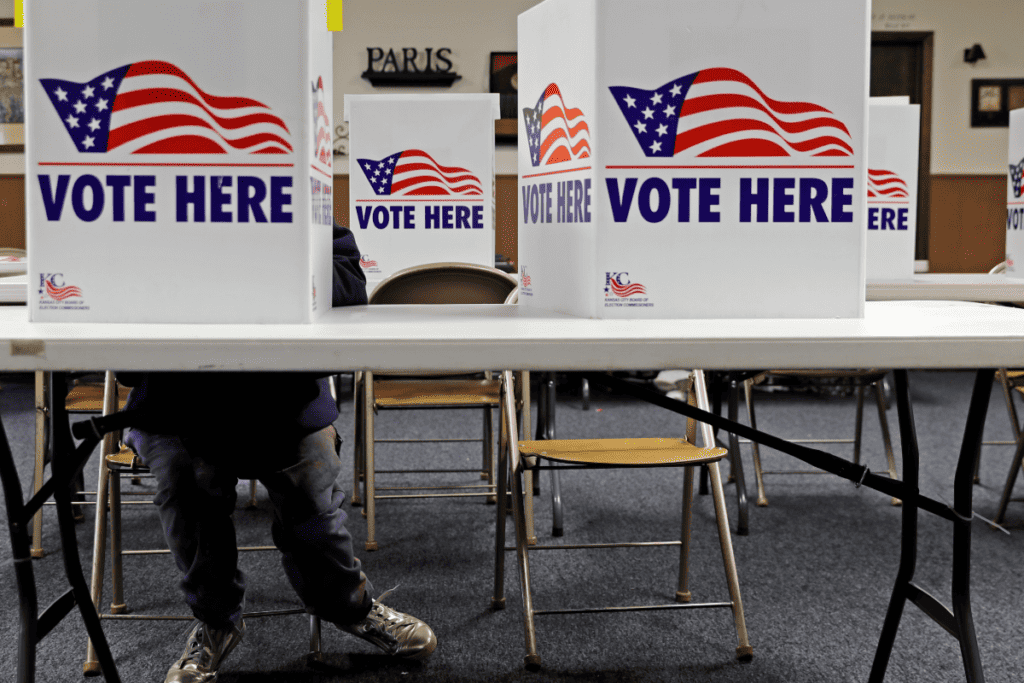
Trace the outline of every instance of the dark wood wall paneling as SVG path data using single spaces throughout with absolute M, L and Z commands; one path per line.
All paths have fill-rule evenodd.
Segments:
M 931 272 L 985 272 L 1004 259 L 1006 209 L 1005 205 L 1006 175 L 943 175 L 931 177 L 931 195 L 929 255 Z M 25 248 L 24 175 L 5 175 L 0 177 L 0 246 Z M 496 251 L 516 263 L 517 251 L 517 179 L 515 175 L 498 175 L 496 183 L 497 196 Z M 334 189 L 335 217 L 341 225 L 350 225 L 348 217 L 349 200 L 347 175 L 336 175 Z

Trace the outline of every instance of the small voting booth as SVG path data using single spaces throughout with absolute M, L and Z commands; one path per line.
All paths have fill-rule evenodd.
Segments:
M 756 3 L 737 0 L 547 0 L 518 16 L 519 128 L 519 255 L 520 305 L 600 318 L 861 317 L 865 301 L 866 137 L 869 1 L 772 0 Z
M 1013 277 L 1024 277 L 1024 187 L 1022 187 L 1022 174 L 1024 174 L 1024 108 L 1010 111 L 1009 136 L 1009 161 L 1007 191 L 1006 273 Z
M 349 170 L 350 224 L 359 248 L 369 291 L 383 279 L 404 268 L 428 263 L 458 261 L 491 266 L 495 264 L 494 197 L 494 120 L 500 117 L 498 96 L 487 94 L 463 94 L 455 95 L 346 95 L 343 112 L 350 130 Z
M 26 197 L 30 320 L 39 321 L 208 323 L 227 322 L 269 323 L 310 322 L 332 305 L 332 37 L 325 22 L 325 0 L 246 0 L 180 0 L 171 4 L 138 0 L 34 0 L 26 3 L 25 72 L 27 139 Z
M 868 148 L 866 276 L 868 280 L 908 280 L 913 279 L 917 215 L 920 120 L 920 105 L 911 105 L 908 98 L 869 98 L 869 133 Z

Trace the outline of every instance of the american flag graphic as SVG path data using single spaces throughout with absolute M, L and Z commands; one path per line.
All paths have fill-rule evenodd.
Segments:
M 909 199 L 909 189 L 906 182 L 892 171 L 868 168 L 868 199 Z
M 325 105 L 325 93 L 322 76 L 317 81 L 312 83 L 312 106 L 313 126 L 311 130 L 315 132 L 315 137 L 313 141 L 313 158 L 323 164 L 330 166 L 333 154 L 331 145 L 332 141 L 330 118 Z
M 290 133 L 283 120 L 271 113 L 267 105 L 250 98 L 214 96 L 206 93 L 182 70 L 169 62 L 150 60 L 126 65 L 102 74 L 85 84 L 58 79 L 39 79 L 79 152 L 103 153 L 117 151 L 133 154 L 223 154 L 234 152 L 257 154 L 290 154 L 293 150 L 288 140 Z
M 590 132 L 584 116 L 580 109 L 566 107 L 558 86 L 552 82 L 542 93 L 534 109 L 524 108 L 523 112 L 530 152 L 531 163 L 535 167 L 591 157 Z
M 653 90 L 621 86 L 609 87 L 646 157 L 671 157 L 683 153 L 691 157 L 843 157 L 853 155 L 852 138 L 845 125 L 826 108 L 807 102 L 784 102 L 771 99 L 746 75 L 731 68 L 713 68 L 702 70 L 671 81 Z
M 1022 195 L 1022 176 L 1024 176 L 1024 158 L 1018 164 L 1009 166 L 1013 192 L 1015 198 L 1020 198 Z
M 364 268 L 376 267 L 378 265 L 376 261 L 364 256 L 361 256 L 359 262 L 361 267 Z
M 526 275 L 524 271 L 524 273 L 522 276 L 521 281 L 522 286 L 527 287 L 531 285 L 531 280 L 530 276 Z
M 55 287 L 49 280 L 45 280 L 45 289 L 47 296 L 55 300 L 60 301 L 70 298 L 83 297 L 82 292 L 80 288 L 76 286 Z
M 647 293 L 644 285 L 635 282 L 627 284 L 623 284 L 619 281 L 620 275 L 613 276 L 609 275 L 607 279 L 607 283 L 612 293 L 617 297 L 629 297 Z M 606 288 L 606 293 L 608 292 L 608 288 Z
M 377 195 L 426 195 L 430 196 L 445 195 L 483 195 L 481 181 L 473 174 L 464 168 L 451 166 L 441 166 L 427 153 L 421 150 L 413 149 L 393 154 L 381 160 L 358 159 L 359 165 Z

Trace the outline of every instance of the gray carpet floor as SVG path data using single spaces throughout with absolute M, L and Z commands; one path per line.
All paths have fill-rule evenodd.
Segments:
M 307 619 L 300 615 L 249 620 L 247 637 L 221 668 L 221 682 L 406 681 L 680 681 L 797 683 L 866 681 L 894 578 L 899 550 L 900 512 L 883 495 L 825 475 L 778 475 L 767 478 L 770 507 L 750 509 L 750 535 L 733 538 L 754 660 L 746 664 L 735 661 L 736 636 L 729 610 L 710 610 L 540 617 L 537 630 L 543 670 L 524 671 L 521 603 L 513 553 L 507 554 L 507 610 L 491 611 L 495 509 L 475 499 L 380 502 L 377 522 L 380 551 L 359 553 L 378 593 L 397 586 L 386 602 L 433 625 L 440 647 L 425 665 L 392 661 L 367 644 L 324 624 L 324 664 L 309 667 Z M 681 474 L 654 471 L 567 473 L 562 477 L 566 542 L 673 539 L 679 532 Z M 538 553 L 531 557 L 537 607 L 666 602 L 674 595 L 679 553 L 671 548 Z M 974 614 L 987 681 L 1024 681 L 1024 504 L 1010 507 L 1007 535 L 976 522 L 972 567 Z M 973 374 L 957 372 L 913 372 L 910 379 L 922 457 L 922 492 L 951 502 L 951 485 Z M 681 435 L 682 417 L 631 399 L 595 391 L 585 411 L 574 380 L 559 388 L 558 437 Z M 909 605 L 903 617 L 886 681 L 939 683 L 964 680 L 958 647 L 950 636 Z M 187 621 L 103 621 L 124 682 L 159 681 L 184 646 Z M 759 428 L 786 437 L 853 434 L 854 399 L 797 392 L 757 393 Z M 132 614 L 182 614 L 176 570 L 168 555 L 126 558 L 127 603 Z M 19 466 L 25 492 L 30 491 L 34 420 L 31 375 L 0 375 L 0 412 Z M 699 497 L 694 511 L 691 585 L 695 600 L 728 600 L 710 497 Z M 81 680 L 85 648 L 84 628 L 75 613 L 39 644 L 38 681 Z M 285 609 L 296 605 L 275 552 L 243 553 L 241 563 L 249 578 L 247 609 Z M 473 437 L 480 429 L 476 414 L 427 412 L 381 413 L 378 434 Z M 948 596 L 951 540 L 948 523 L 922 514 L 917 580 L 938 596 Z M 18 611 L 8 536 L 0 540 L 0 680 L 13 680 Z M 413 461 L 448 467 L 475 467 L 480 461 L 478 446 L 379 445 L 379 459 L 399 468 Z M 1008 446 L 986 446 L 974 502 L 978 514 L 993 517 L 1012 453 Z M 42 605 L 60 592 L 63 576 L 53 508 L 45 510 L 44 557 L 34 562 Z M 160 526 L 150 505 L 135 505 L 124 511 L 125 548 L 162 547 Z M 261 487 L 256 510 L 238 508 L 235 518 L 241 543 L 269 543 L 270 505 Z M 877 470 L 885 465 L 876 415 L 870 405 L 865 417 L 863 460 Z M 985 439 L 1008 439 L 1011 433 L 1000 387 L 994 387 Z M 540 542 L 550 541 L 551 508 L 547 479 L 535 509 Z M 337 425 L 346 440 L 342 457 L 352 462 L 352 405 L 347 401 Z M 78 532 L 83 565 L 91 563 L 92 510 Z M 357 508 L 346 507 L 359 549 L 365 538 L 365 522 Z M 762 452 L 768 469 L 784 469 L 800 463 L 775 452 Z M 749 447 L 743 447 L 749 495 L 754 493 Z M 95 490 L 96 459 L 86 465 L 87 488 Z M 726 485 L 729 514 L 735 529 L 735 491 Z M 895 408 L 887 414 L 898 450 Z M 478 475 L 455 475 L 468 484 Z M 109 606 L 109 577 L 102 606 Z M 849 446 L 828 447 L 845 455 Z

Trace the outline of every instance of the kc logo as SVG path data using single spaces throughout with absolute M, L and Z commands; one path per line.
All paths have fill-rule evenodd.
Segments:
M 605 290 L 606 296 L 612 295 L 618 297 L 629 297 L 647 293 L 644 285 L 630 281 L 629 272 L 606 272 L 606 277 Z
M 74 285 L 69 286 L 65 284 L 63 273 L 40 273 L 40 287 L 39 294 L 48 296 L 53 299 L 59 301 L 75 297 L 82 297 L 82 292 L 80 288 Z

